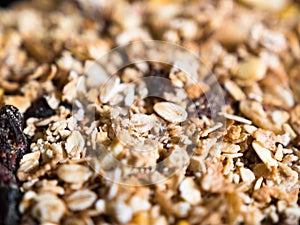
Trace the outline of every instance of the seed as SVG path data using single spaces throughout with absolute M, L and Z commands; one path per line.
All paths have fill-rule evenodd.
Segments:
M 255 57 L 252 57 L 247 60 L 248 61 L 238 63 L 236 73 L 232 75 L 234 75 L 238 78 L 245 80 L 258 81 L 264 78 L 267 68 L 266 64 L 261 60 L 260 59 Z

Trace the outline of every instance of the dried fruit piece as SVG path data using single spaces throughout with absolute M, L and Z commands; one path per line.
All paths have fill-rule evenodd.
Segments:
M 12 177 L 10 177 L 9 173 L 3 174 L 1 170 L 4 168 L 0 165 L 0 200 L 1 204 L 0 205 L 0 224 L 3 225 L 14 225 L 18 224 L 19 218 L 19 214 L 17 210 L 17 207 L 19 203 L 21 196 L 21 195 L 20 191 L 18 187 L 12 180 L 16 180 Z M 3 183 L 3 179 L 5 180 Z
M 46 99 L 45 98 L 41 98 L 32 103 L 32 104 L 27 110 L 24 115 L 25 118 L 33 117 L 40 118 L 44 118 L 49 117 L 53 115 L 55 115 L 55 110 L 52 109 L 49 105 Z
M 14 225 L 18 224 L 19 219 L 19 215 L 17 209 L 18 203 L 20 199 L 21 195 L 19 190 L 17 186 L 15 185 L 5 184 L 1 184 L 0 182 L 0 203 L 1 201 L 0 208 L 0 224 L 3 225 Z M 0 179 L 2 179 L 1 176 Z
M 183 108 L 180 106 L 173 103 L 167 102 L 159 102 L 154 105 L 154 111 L 164 119 L 170 122 L 175 123 L 179 123 L 185 121 L 187 118 L 187 113 L 184 108 Z
M 0 114 L 0 163 L 13 172 L 15 172 L 18 166 L 18 162 L 27 149 L 27 139 L 23 133 L 22 129 L 23 123 L 23 118 L 19 110 L 15 107 L 10 105 L 6 105 L 1 109 Z
M 19 163 L 19 160 L 26 151 L 27 149 L 27 140 L 25 136 L 22 131 L 23 120 L 22 116 L 17 108 L 13 106 L 7 105 L 0 110 L 0 203 L 0 224 L 7 224 L 11 225 L 18 224 L 19 219 L 19 215 L 17 210 L 17 206 L 21 196 L 21 194 L 17 185 L 16 180 L 14 173 L 16 170 Z

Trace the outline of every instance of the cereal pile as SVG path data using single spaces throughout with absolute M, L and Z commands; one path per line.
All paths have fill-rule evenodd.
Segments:
M 23 131 L 29 141 L 27 152 L 20 160 L 16 174 L 22 197 L 16 209 L 21 216 L 18 224 L 29 225 L 33 224 L 94 225 L 123 224 L 156 225 L 174 224 L 179 225 L 202 225 L 273 224 L 296 225 L 300 220 L 299 178 L 300 172 L 300 6 L 296 0 L 224 0 L 185 1 L 153 0 L 149 1 L 101 0 L 63 0 L 33 0 L 19 2 L 0 11 L 0 106 L 11 105 L 17 107 L 24 116 L 25 123 Z M 193 79 L 178 67 L 160 62 L 143 62 L 129 65 L 108 76 L 97 63 L 98 59 L 116 47 L 143 40 L 159 40 L 180 45 L 199 58 L 201 65 Z M 104 63 L 107 68 L 118 68 L 123 57 L 114 56 Z M 215 87 L 208 83 L 209 76 L 215 78 L 223 96 L 214 96 Z M 151 50 L 153 54 L 162 54 L 153 49 L 136 48 L 132 55 Z M 155 88 L 145 81 L 153 76 L 157 80 Z M 172 87 L 159 83 L 160 79 L 170 82 Z M 118 165 L 131 165 L 136 171 Z M 4 181 L 0 170 L 0 188 Z M 148 96 L 154 88 L 155 96 Z M 4 203 L 9 207 L 17 203 Z

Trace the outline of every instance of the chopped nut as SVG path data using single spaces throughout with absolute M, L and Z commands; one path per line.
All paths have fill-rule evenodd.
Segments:
M 259 177 L 261 178 L 258 178 L 255 184 L 254 189 L 255 190 L 256 190 L 260 189 L 263 181 L 263 177 Z
M 84 146 L 85 145 L 84 140 L 82 136 L 79 131 L 73 131 L 67 139 L 65 144 L 65 148 L 70 157 L 75 157 L 82 153 Z
M 134 130 L 135 130 L 142 133 L 146 132 L 152 129 L 154 125 L 154 120 L 153 116 L 151 116 L 143 114 L 135 114 L 131 117 L 130 122 L 131 124 Z
M 226 80 L 224 84 L 224 85 L 227 90 L 233 97 L 236 101 L 238 101 L 246 99 L 246 95 L 244 93 L 239 87 L 237 84 L 230 80 Z
M 237 67 L 236 72 L 234 75 L 238 78 L 245 80 L 253 81 L 257 81 L 263 79 L 266 73 L 267 68 L 266 64 L 260 59 L 254 57 L 249 59 L 245 62 L 240 62 Z
M 24 181 L 30 176 L 30 172 L 37 168 L 39 165 L 40 152 L 34 152 L 24 155 L 20 162 L 20 166 L 17 172 L 17 177 L 18 175 L 19 180 Z
M 286 112 L 282 111 L 276 111 L 272 112 L 271 119 L 268 115 L 264 110 L 262 105 L 259 102 L 247 100 L 241 101 L 240 108 L 240 109 L 242 113 L 252 120 L 253 123 L 258 126 L 264 129 L 269 130 L 270 130 L 276 133 L 280 133 L 282 129 L 282 125 L 288 121 L 289 117 L 289 116 Z
M 274 156 L 275 159 L 279 161 L 282 161 L 284 155 L 283 154 L 283 146 L 279 144 L 276 150 L 276 152 Z
M 271 131 L 267 131 L 262 129 L 257 129 L 253 134 L 253 136 L 256 140 L 258 142 L 262 145 L 270 150 L 274 151 L 276 147 L 276 138 L 275 134 Z
M 241 177 L 244 182 L 252 183 L 255 179 L 255 175 L 254 174 L 250 169 L 246 168 L 240 168 L 240 171 L 239 169 Z
M 179 189 L 181 192 L 181 197 L 188 202 L 193 205 L 195 205 L 201 202 L 201 194 L 198 187 L 197 186 L 192 178 L 185 178 L 187 179 L 183 180 L 179 187 Z
M 116 78 L 110 79 L 109 81 L 104 84 L 100 91 L 100 99 L 102 103 L 107 103 L 110 99 L 116 95 L 119 90 L 120 80 L 120 78 L 118 77 Z
M 278 162 L 273 158 L 271 153 L 268 149 L 264 147 L 258 142 L 257 141 L 253 141 L 252 144 L 253 148 L 260 158 L 269 169 L 272 170 L 278 166 Z

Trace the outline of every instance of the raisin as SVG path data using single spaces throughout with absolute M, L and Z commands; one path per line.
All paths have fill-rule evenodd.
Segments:
M 17 207 L 21 197 L 21 193 L 19 189 L 15 173 L 18 167 L 19 161 L 24 154 L 26 153 L 28 145 L 27 144 L 27 139 L 22 130 L 23 126 L 23 118 L 21 114 L 17 108 L 10 105 L 6 105 L 1 108 L 0 113 L 0 204 L 0 225 L 14 225 L 19 223 L 19 219 L 20 217 L 18 213 Z
M 19 202 L 21 197 L 21 195 L 20 191 L 17 186 L 11 185 L 6 185 L 0 184 L 0 203 L 1 201 L 0 208 L 0 225 L 14 225 L 18 224 L 19 220 L 19 214 L 17 208 Z
M 14 174 L 9 170 L 7 168 L 0 164 L 0 182 L 1 184 L 5 184 L 16 183 L 15 180 Z
M 27 147 L 27 139 L 22 130 L 23 126 L 23 117 L 19 111 L 16 107 L 9 105 L 5 105 L 0 111 L 0 163 L 13 172 L 15 172 L 18 166 L 18 162 L 23 155 L 26 151 Z
M 203 118 L 201 117 L 205 116 L 211 119 L 216 119 L 218 116 L 218 112 L 220 112 L 223 104 L 224 104 L 224 100 L 222 100 L 222 96 L 215 95 L 211 92 L 209 92 L 203 94 L 197 98 L 193 99 L 191 103 L 193 107 L 192 108 L 189 104 L 188 109 L 188 113 L 195 116 L 195 115 L 199 118 Z
M 30 118 L 28 117 L 44 118 L 49 117 L 53 115 L 55 115 L 56 112 L 50 107 L 46 99 L 44 98 L 40 98 L 31 104 L 31 105 L 27 110 L 24 115 L 25 119 Z
M 21 194 L 17 185 L 17 183 L 14 175 L 7 168 L 0 164 L 0 203 L 1 201 L 0 208 L 0 225 L 11 225 L 18 224 L 19 218 L 19 216 L 17 208 L 18 203 L 20 200 Z

